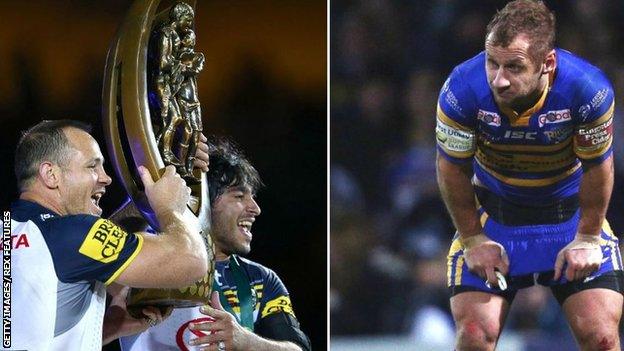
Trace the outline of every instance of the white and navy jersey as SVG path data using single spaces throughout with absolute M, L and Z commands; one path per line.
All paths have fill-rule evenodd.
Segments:
M 110 221 L 91 215 L 80 215 L 60 216 L 36 203 L 19 200 L 12 205 L 11 234 L 14 239 L 11 252 L 11 286 L 12 290 L 11 309 L 12 339 L 11 350 L 52 351 L 100 351 L 102 346 L 102 328 L 106 296 L 105 285 L 114 281 L 136 256 L 141 248 L 143 239 L 137 235 L 127 233 Z
M 255 302 L 253 309 L 254 332 L 261 336 L 276 340 L 287 340 L 270 331 L 263 332 L 263 321 L 282 313 L 292 317 L 293 325 L 287 326 L 307 339 L 301 331 L 296 320 L 288 292 L 280 279 L 275 272 L 259 264 L 239 257 L 235 257 L 249 278 L 249 283 L 255 297 Z M 170 317 L 159 324 L 142 333 L 120 339 L 122 351 L 195 351 L 201 348 L 188 345 L 190 340 L 199 337 L 205 336 L 205 332 L 191 331 L 188 327 L 191 322 L 196 323 L 212 320 L 209 316 L 200 313 L 198 307 L 175 309 Z M 230 267 L 230 261 L 216 261 L 215 286 L 219 288 L 219 294 L 225 296 L 232 311 L 236 314 L 240 314 L 240 308 L 237 296 L 238 287 L 234 283 Z M 300 343 L 299 339 L 294 338 L 290 341 Z

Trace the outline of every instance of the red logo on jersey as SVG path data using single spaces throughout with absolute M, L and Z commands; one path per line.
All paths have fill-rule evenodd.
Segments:
M 497 113 L 483 110 L 479 109 L 477 116 L 477 119 L 487 124 L 492 126 L 499 127 L 501 126 L 501 119 L 499 115 Z
M 203 317 L 191 320 L 181 325 L 176 334 L 176 342 L 181 351 L 190 351 L 186 343 L 192 338 L 208 336 L 210 333 L 201 331 L 190 330 L 188 327 L 190 323 L 211 322 L 216 321 L 211 317 Z M 185 343 L 185 338 L 187 339 Z
M 580 147 L 589 148 L 598 148 L 609 142 L 612 137 L 613 131 L 613 119 L 609 118 L 608 120 L 592 128 L 579 128 L 578 134 L 576 138 L 577 145 Z
M 26 248 L 30 247 L 30 245 L 26 233 L 21 233 L 23 234 L 15 235 L 11 235 L 11 249 L 18 249 L 22 247 L 26 247 Z M 3 251 L 3 246 L 5 245 L 0 245 L 0 251 Z

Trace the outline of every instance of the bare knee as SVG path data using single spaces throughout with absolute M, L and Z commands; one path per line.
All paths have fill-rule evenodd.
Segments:
M 619 337 L 616 326 L 611 327 L 602 325 L 604 326 L 593 327 L 589 327 L 588 330 L 578 333 L 577 334 L 578 341 L 583 351 L 584 350 L 591 350 L 602 351 L 619 350 Z
M 575 332 L 575 336 L 582 350 L 602 351 L 619 350 L 618 319 L 609 318 L 613 316 L 605 316 L 601 320 L 589 319 L 581 323 L 582 319 L 573 320 L 573 329 Z
M 457 334 L 456 347 L 458 351 L 478 351 L 485 350 L 489 351 L 494 349 L 508 310 L 509 305 L 503 297 L 482 292 L 471 291 L 458 294 L 451 298 L 451 309 L 456 324 Z
M 457 351 L 471 350 L 493 350 L 496 344 L 500 330 L 500 326 L 496 323 L 480 321 L 468 318 L 466 320 L 460 321 L 457 325 Z
M 606 289 L 588 289 L 575 294 L 571 296 L 564 302 L 563 307 L 571 326 L 575 336 L 582 350 L 599 350 L 603 351 L 620 350 L 620 343 L 618 331 L 618 327 L 622 312 L 622 296 L 620 293 Z

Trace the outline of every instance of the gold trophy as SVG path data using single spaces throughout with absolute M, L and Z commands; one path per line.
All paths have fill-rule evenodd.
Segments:
M 159 224 L 145 197 L 137 168 L 140 164 L 146 166 L 154 178 L 159 177 L 167 165 L 174 165 L 192 191 L 188 207 L 198 220 L 208 253 L 209 269 L 203 279 L 190 286 L 179 289 L 132 289 L 128 297 L 128 310 L 137 317 L 144 305 L 186 307 L 203 305 L 209 301 L 212 288 L 214 269 L 214 247 L 210 238 L 210 207 L 206 177 L 201 171 L 193 169 L 193 163 L 202 128 L 200 105 L 197 94 L 197 76 L 203 68 L 204 55 L 195 51 L 195 34 L 193 30 L 194 7 L 184 2 L 161 4 L 159 0 L 135 0 L 109 49 L 105 71 L 103 94 L 103 115 L 105 136 L 112 164 L 128 195 L 152 228 L 159 230 Z

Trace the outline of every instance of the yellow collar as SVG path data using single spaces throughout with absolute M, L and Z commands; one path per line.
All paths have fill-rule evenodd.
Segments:
M 534 106 L 525 111 L 521 115 L 517 113 L 517 112 L 510 108 L 504 107 L 499 107 L 502 112 L 509 118 L 512 126 L 528 126 L 531 115 L 537 111 L 542 108 L 547 95 L 550 89 L 554 75 L 550 73 L 546 86 L 543 91 L 541 96 Z

